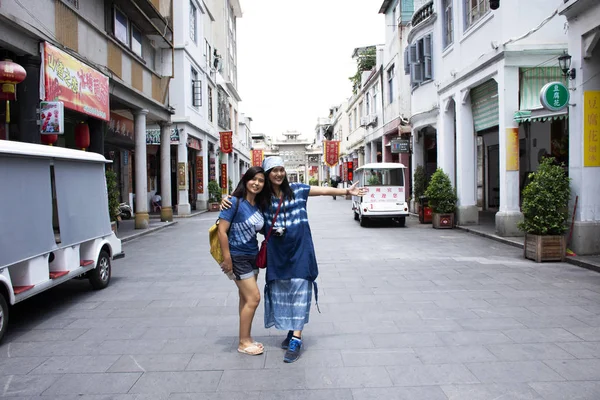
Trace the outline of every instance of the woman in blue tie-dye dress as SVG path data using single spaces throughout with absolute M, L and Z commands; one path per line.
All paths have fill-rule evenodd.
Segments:
M 284 357 L 284 362 L 295 362 L 302 352 L 302 332 L 306 323 L 308 323 L 313 289 L 317 298 L 317 286 L 315 281 L 318 275 L 318 269 L 312 237 L 307 214 L 307 201 L 309 196 L 330 195 L 364 195 L 365 191 L 354 184 L 349 188 L 340 188 L 313 186 L 299 183 L 288 183 L 282 157 L 267 157 L 262 164 L 266 174 L 265 192 L 271 193 L 271 203 L 268 209 L 264 211 L 265 233 L 273 224 L 274 228 L 268 242 L 267 257 L 266 286 L 264 291 L 265 307 L 265 326 L 288 331 L 287 337 L 282 343 L 282 348 L 287 350 Z M 282 196 L 282 204 L 274 224 L 273 219 Z

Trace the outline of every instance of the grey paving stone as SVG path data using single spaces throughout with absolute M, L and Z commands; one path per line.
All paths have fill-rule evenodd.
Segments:
M 452 346 L 419 348 L 415 348 L 414 351 L 419 359 L 425 364 L 447 364 L 473 362 L 490 362 L 497 361 L 497 358 L 489 351 L 485 347 L 473 345 L 471 346 Z
M 458 319 L 477 318 L 481 317 L 475 312 L 470 310 L 464 309 L 441 309 L 437 310 L 434 309 L 430 310 L 421 310 L 417 313 L 425 320 L 432 319 L 440 319 L 444 320 L 451 319 Z
M 306 338 L 307 344 L 312 349 L 335 349 L 339 350 L 349 348 L 373 348 L 374 346 L 372 339 L 368 335 L 356 334 L 338 334 L 336 335 L 319 335 Z
M 577 358 L 583 359 L 592 358 L 596 359 L 600 358 L 600 342 L 574 342 L 570 343 L 557 343 L 557 345 L 571 354 Z
M 514 400 L 528 400 L 543 399 L 540 395 L 528 385 L 524 383 L 517 383 L 515 384 L 483 384 L 461 385 L 444 385 L 442 388 L 446 395 L 448 400 L 490 400 L 507 399 Z
M 261 391 L 258 399 L 265 400 L 354 400 L 350 389 L 319 389 L 315 390 L 305 390 L 283 391 Z M 246 400 L 245 398 L 240 400 Z
M 544 328 L 542 329 L 525 329 L 503 330 L 503 333 L 517 343 L 533 343 L 556 342 L 567 342 L 580 341 L 580 338 L 561 328 Z
M 44 362 L 48 358 L 44 357 L 13 357 L 11 358 L 0 358 L 0 376 L 11 375 L 25 375 L 37 367 Z
M 582 339 L 586 341 L 593 341 L 597 340 L 600 336 L 600 327 L 571 327 L 566 329 L 567 330 Z
M 341 356 L 343 360 L 343 365 L 348 367 L 371 366 L 388 366 L 395 365 L 422 364 L 417 355 L 414 349 L 406 348 L 402 349 L 372 349 L 356 350 L 350 349 L 341 351 Z
M 117 359 L 108 370 L 108 372 L 129 372 L 182 371 L 186 369 L 191 360 L 192 356 L 188 354 L 136 354 L 134 355 L 124 355 Z
M 18 397 L 33 396 L 38 396 L 56 382 L 56 380 L 60 378 L 60 375 L 2 375 L 0 378 L 0 397 L 4 398 L 10 396 Z
M 593 313 L 579 306 L 550 306 L 552 307 L 544 306 L 529 306 L 528 309 L 539 315 L 543 315 L 554 316 L 558 315 L 579 316 L 588 316 L 593 314 Z
M 426 386 L 450 384 L 469 383 L 479 383 L 479 381 L 463 364 L 439 364 L 435 365 L 421 365 L 391 366 L 386 368 L 393 382 L 394 386 Z
M 436 334 L 445 345 L 476 345 L 498 343 L 512 343 L 512 340 L 501 332 L 495 331 L 464 331 L 460 332 L 437 332 Z
M 358 333 L 399 333 L 400 331 L 397 325 L 391 320 L 387 320 L 379 319 L 376 324 L 365 321 L 356 322 L 358 321 L 350 321 L 334 322 L 333 324 L 335 333 L 347 334 Z M 307 328 L 312 332 L 312 327 Z
M 218 385 L 218 391 L 223 392 L 239 392 L 263 390 L 266 391 L 271 390 L 275 387 L 281 391 L 291 391 L 307 389 L 306 381 L 304 373 L 290 373 L 290 371 L 284 369 L 272 370 L 263 369 L 261 370 L 240 370 L 224 371 L 222 376 Z
M 547 328 L 558 327 L 562 328 L 567 329 L 578 327 L 590 327 L 587 323 L 581 321 L 579 315 L 577 318 L 569 316 L 539 316 L 532 318 L 515 318 L 520 322 L 529 328 Z
M 307 388 L 313 389 L 350 388 L 375 387 L 387 387 L 392 386 L 392 382 L 389 377 L 384 367 L 345 367 L 332 369 L 328 368 L 308 368 L 304 370 Z
M 207 392 L 215 392 L 223 373 L 222 371 L 185 371 L 183 372 L 149 372 L 143 373 L 130 390 L 129 393 L 153 394 L 154 393 L 184 393 Z M 114 375 L 122 375 L 120 373 Z
M 222 392 L 212 393 L 206 392 L 184 393 L 175 393 L 168 396 L 168 400 L 196 400 L 200 399 L 205 400 L 257 400 L 264 399 L 260 391 L 255 391 L 253 392 Z M 285 398 L 284 396 L 279 398 Z
M 520 328 L 524 328 L 525 326 L 514 318 L 478 318 L 480 319 L 475 319 L 455 320 L 459 325 L 466 330 L 486 330 L 484 331 L 499 330 Z
M 376 388 L 352 389 L 352 400 L 378 400 L 383 399 L 406 400 L 447 400 L 446 396 L 440 388 L 436 386 L 432 386 L 428 387 L 406 387 Z
M 514 362 L 477 363 L 469 363 L 464 365 L 483 383 L 523 382 L 564 381 L 563 377 L 550 368 L 542 362 L 538 361 L 518 361 Z
M 340 350 L 326 349 L 316 349 L 309 346 L 305 347 L 300 359 L 292 364 L 283 364 L 283 358 L 285 351 L 276 346 L 278 348 L 268 349 L 265 353 L 264 368 L 271 369 L 275 369 L 284 367 L 287 369 L 299 369 L 319 367 L 328 368 L 344 367 L 344 364 Z M 277 338 L 277 346 L 281 342 L 281 338 Z
M 85 373 L 81 374 L 73 374 L 63 375 L 51 386 L 43 394 L 56 396 L 68 394 L 112 394 L 127 393 L 141 376 L 139 373 L 124 373 L 114 374 L 92 373 Z
M 600 381 L 600 359 L 586 359 L 584 360 L 548 360 L 544 362 L 567 380 Z
M 370 336 L 376 348 L 395 348 L 418 347 L 439 346 L 444 343 L 433 333 L 421 332 L 423 333 L 409 333 L 387 334 L 371 334 Z
M 580 381 L 576 382 L 538 382 L 528 384 L 546 400 L 595 400 L 600 399 L 600 382 L 591 382 Z
M 53 374 L 76 373 L 89 373 L 106 372 L 110 367 L 120 357 L 117 355 L 107 355 L 99 356 L 54 356 L 49 358 L 29 373 L 32 374 Z
M 164 345 L 157 351 L 162 354 L 175 354 L 198 353 L 206 353 L 225 352 L 230 350 L 235 343 L 237 343 L 237 338 L 231 337 L 219 337 L 214 336 L 210 337 L 191 338 L 184 340 L 176 340 L 156 341 L 159 342 L 164 342 Z
M 486 348 L 494 354 L 499 360 L 506 361 L 529 361 L 542 360 L 565 359 L 573 359 L 572 355 L 560 348 L 557 344 L 549 343 L 531 343 L 529 344 L 497 344 L 487 345 Z
M 34 330 L 31 330 L 18 333 L 15 332 L 10 341 L 17 342 L 38 342 L 61 341 L 71 341 L 78 338 L 82 338 L 88 330 L 86 329 L 38 329 Z

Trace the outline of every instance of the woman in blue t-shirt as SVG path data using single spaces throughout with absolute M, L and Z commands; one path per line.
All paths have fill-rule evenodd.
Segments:
M 264 224 L 263 211 L 268 206 L 268 195 L 263 190 L 265 183 L 265 177 L 264 170 L 260 167 L 252 167 L 245 173 L 231 197 L 232 207 L 222 211 L 219 216 L 218 235 L 224 258 L 221 269 L 233 279 L 238 287 L 240 300 L 239 311 L 239 340 L 238 351 L 250 355 L 258 355 L 263 353 L 264 349 L 262 344 L 254 341 L 251 336 L 251 328 L 254 315 L 260 301 L 260 292 L 257 285 L 258 269 L 256 265 L 256 257 L 258 250 L 257 232 L 262 229 Z

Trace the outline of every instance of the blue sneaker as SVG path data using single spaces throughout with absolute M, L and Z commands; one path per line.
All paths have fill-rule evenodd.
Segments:
M 298 360 L 301 354 L 302 346 L 302 340 L 292 337 L 289 343 L 289 346 L 284 356 L 284 363 L 292 363 Z
M 289 330 L 286 339 L 285 338 L 283 342 L 282 340 L 281 347 L 282 349 L 287 350 L 289 346 L 290 341 L 293 335 L 293 331 L 291 330 Z

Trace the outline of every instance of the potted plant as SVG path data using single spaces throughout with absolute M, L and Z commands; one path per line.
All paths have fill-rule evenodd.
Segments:
M 120 212 L 119 205 L 119 193 L 117 181 L 117 176 L 115 172 L 110 169 L 106 169 L 105 174 L 107 190 L 108 200 L 109 215 L 111 223 L 111 228 L 116 234 L 117 230 Z
M 433 228 L 439 229 L 446 228 L 452 228 L 454 225 L 454 215 L 457 199 L 456 193 L 448 176 L 441 168 L 438 168 L 432 176 L 430 181 L 424 194 L 428 198 L 428 202 L 433 214 L 432 220 Z
M 421 223 L 431 223 L 431 209 L 428 204 L 425 196 L 424 198 L 424 194 L 428 184 L 427 176 L 424 168 L 422 165 L 418 165 L 415 169 L 413 177 L 413 187 L 416 209 L 416 210 L 419 215 L 419 219 Z
M 212 180 L 208 182 L 209 204 L 209 211 L 219 211 L 219 206 L 222 197 L 220 185 L 216 181 Z
M 566 250 L 566 241 L 565 234 L 567 230 L 568 210 L 568 204 L 570 197 L 570 181 L 563 166 L 557 164 L 552 156 L 542 160 L 537 171 L 529 174 L 529 182 L 523 190 L 521 210 L 525 219 L 517 227 L 525 233 L 524 254 L 525 258 L 534 260 L 538 262 L 547 261 L 564 261 Z

